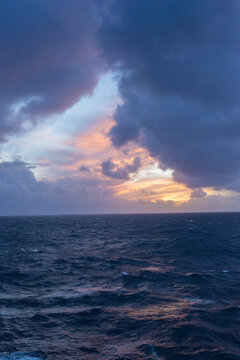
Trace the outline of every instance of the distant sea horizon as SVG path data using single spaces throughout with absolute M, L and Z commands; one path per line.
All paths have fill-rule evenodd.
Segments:
M 221 214 L 225 213 L 227 214 L 236 213 L 240 213 L 240 210 L 225 211 L 219 210 L 221 211 L 190 211 L 186 212 L 182 211 L 170 212 L 122 212 L 109 212 L 103 213 L 99 212 L 79 213 L 54 213 L 44 214 L 40 213 L 32 214 L 28 213 L 24 214 L 8 214 L 4 215 L 4 214 L 0 215 L 0 219 L 2 217 L 31 217 L 60 216 L 97 216 L 104 215 L 102 216 L 120 215 L 118 216 L 125 215 L 165 215 L 192 214 Z

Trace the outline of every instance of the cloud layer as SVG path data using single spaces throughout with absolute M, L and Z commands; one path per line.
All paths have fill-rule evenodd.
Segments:
M 172 211 L 175 203 L 171 202 L 158 201 L 155 205 L 150 203 L 128 201 L 114 197 L 114 195 L 111 187 L 106 185 L 100 178 L 93 177 L 81 178 L 78 177 L 74 178 L 67 177 L 51 181 L 38 181 L 33 173 L 34 167 L 21 161 L 17 160 L 12 162 L 0 162 L 0 196 L 1 200 L 0 207 L 0 215 L 31 215 L 53 214 L 110 213 L 139 212 L 164 211 Z
M 106 161 L 102 162 L 101 166 L 103 175 L 114 179 L 127 180 L 129 179 L 129 175 L 132 173 L 136 173 L 139 169 L 141 165 L 141 161 L 139 157 L 136 157 L 131 164 L 126 164 L 123 166 L 117 167 L 111 159 Z
M 200 191 L 193 194 L 192 198 L 188 201 L 183 202 L 180 206 L 176 206 L 175 202 L 171 200 L 164 201 L 159 199 L 153 202 L 151 201 L 139 199 L 135 201 L 115 197 L 111 186 L 107 186 L 102 179 L 90 176 L 86 178 L 74 178 L 67 177 L 50 181 L 43 181 L 37 180 L 33 172 L 34 167 L 18 160 L 11 162 L 0 162 L 0 216 L 5 215 L 29 215 L 64 214 L 125 213 L 170 212 L 207 211 L 217 211 L 239 210 L 240 196 L 230 197 L 226 197 L 218 195 L 206 196 L 206 194 Z
M 83 213 L 108 212 L 116 210 L 117 205 L 112 197 L 111 192 L 107 187 L 102 187 L 100 179 L 92 178 L 84 179 L 64 178 L 49 182 L 45 181 L 40 181 L 35 178 L 32 167 L 25 163 L 20 161 L 14 161 L 12 162 L 4 162 L 0 163 L 0 196 L 1 200 L 0 211 L 0 215 L 14 215 L 37 214 L 62 214 Z
M 49 163 L 56 180 L 44 181 L 37 180 L 32 167 L 21 161 L 1 161 L 0 166 L 0 214 L 102 212 L 138 211 L 140 206 L 141 211 L 176 211 L 177 201 L 173 200 L 177 192 L 181 211 L 239 208 L 240 199 L 236 195 L 234 204 L 228 190 L 240 191 L 240 34 L 240 4 L 238 0 L 166 0 L 44 0 L 0 0 L 0 144 L 11 135 L 30 128 L 51 115 L 67 110 L 82 97 L 93 92 L 103 72 L 116 72 L 121 98 L 108 106 L 110 112 L 97 120 L 95 108 L 96 123 L 92 120 L 92 127 L 85 126 L 85 130 L 75 123 L 68 139 L 63 128 L 58 145 L 47 151 L 39 163 Z M 132 173 L 144 171 L 147 166 L 156 163 L 156 158 L 162 170 L 172 169 L 173 179 L 154 183 L 148 187 L 148 178 L 139 184 L 137 177 L 132 177 Z M 38 161 L 36 154 L 31 159 L 32 149 L 26 161 Z M 225 189 L 226 201 L 217 193 L 221 189 Z M 42 137 L 39 142 L 51 142 L 51 136 Z M 120 104 L 112 120 L 112 113 L 116 103 Z M 132 201 L 127 198 L 129 189 L 132 193 Z M 137 204 L 138 197 L 140 193 L 143 201 Z M 171 196 L 163 198 L 168 190 Z
M 95 40 L 95 34 L 99 24 L 99 15 L 95 6 L 95 1 L 73 0 L 69 1 L 63 0 L 25 0 L 8 2 L 0 0 L 0 46 L 1 50 L 0 61 L 0 140 L 4 138 L 6 134 L 10 134 L 20 129 L 24 121 L 33 122 L 55 112 L 63 111 L 77 101 L 81 96 L 91 92 L 97 83 L 99 73 L 102 69 L 102 61 L 98 56 L 99 50 Z
M 101 34 L 101 41 L 105 55 L 110 65 L 116 67 L 121 74 L 120 92 L 125 103 L 118 107 L 115 116 L 116 124 L 110 132 L 113 144 L 120 146 L 131 140 L 137 141 L 148 149 L 153 157 L 158 159 L 162 168 L 171 168 L 175 179 L 193 188 L 207 186 L 240 190 L 240 161 L 240 110 L 239 106 L 240 84 L 240 49 L 239 42 L 240 6 L 239 1 L 211 0 L 196 1 L 188 0 L 151 1 L 137 0 L 124 0 L 115 2 L 105 19 Z

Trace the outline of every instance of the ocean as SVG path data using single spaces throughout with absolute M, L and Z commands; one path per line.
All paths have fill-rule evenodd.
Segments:
M 104 359 L 109 360 L 188 360 L 227 360 L 240 359 L 240 213 L 196 214 L 120 215 L 21 217 L 0 217 L 0 360 L 80 360 Z

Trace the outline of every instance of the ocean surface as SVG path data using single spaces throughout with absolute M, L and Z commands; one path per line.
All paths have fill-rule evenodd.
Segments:
M 34 217 L 0 217 L 0 360 L 36 360 L 40 359 L 57 360 L 101 359 L 114 360 L 188 360 L 227 360 L 240 359 L 240 213 L 221 213 L 215 214 L 125 215 Z

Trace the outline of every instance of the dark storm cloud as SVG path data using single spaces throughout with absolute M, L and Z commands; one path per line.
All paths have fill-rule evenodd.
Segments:
M 0 0 L 0 142 L 9 134 L 21 130 L 24 121 L 33 123 L 52 113 L 64 111 L 81 97 L 93 90 L 104 67 L 103 63 L 106 59 L 110 70 L 117 69 L 120 75 L 120 91 L 124 103 L 118 107 L 115 116 L 116 124 L 110 132 L 113 143 L 118 147 L 130 140 L 136 141 L 149 150 L 151 155 L 158 159 L 162 168 L 171 168 L 175 179 L 194 188 L 208 186 L 240 190 L 240 111 L 238 102 L 240 97 L 240 6 L 239 0 L 167 0 L 105 0 L 101 1 L 89 0 Z M 111 162 L 106 162 L 107 176 L 127 179 L 128 174 L 121 169 L 115 169 Z
M 99 17 L 94 0 L 87 1 L 83 0 L 33 0 L 14 0 L 8 1 L 0 0 L 0 129 L 0 140 L 6 134 L 19 130 L 24 120 L 33 121 L 55 112 L 61 112 L 78 100 L 81 96 L 92 91 L 97 82 L 99 71 L 103 68 L 98 56 L 99 50 L 95 40 L 95 33 L 99 23 Z
M 194 188 L 205 186 L 222 187 L 240 190 L 240 111 L 239 107 L 240 89 L 240 4 L 238 0 L 204 0 L 200 1 L 186 0 L 149 0 L 124 0 L 113 2 L 106 13 L 100 36 L 104 54 L 110 65 L 118 69 L 121 74 L 120 92 L 124 101 L 118 108 L 115 115 L 116 124 L 110 132 L 113 143 L 118 147 L 130 140 L 138 141 L 142 145 L 148 148 L 152 156 L 158 159 L 162 168 L 173 168 L 175 179 Z
M 141 165 L 141 161 L 139 157 L 136 157 L 132 163 L 131 164 L 127 164 L 121 167 L 117 167 L 111 160 L 109 160 L 102 162 L 101 167 L 102 165 L 102 172 L 104 175 L 114 179 L 127 180 L 129 179 L 129 174 L 135 172 L 139 169 Z

